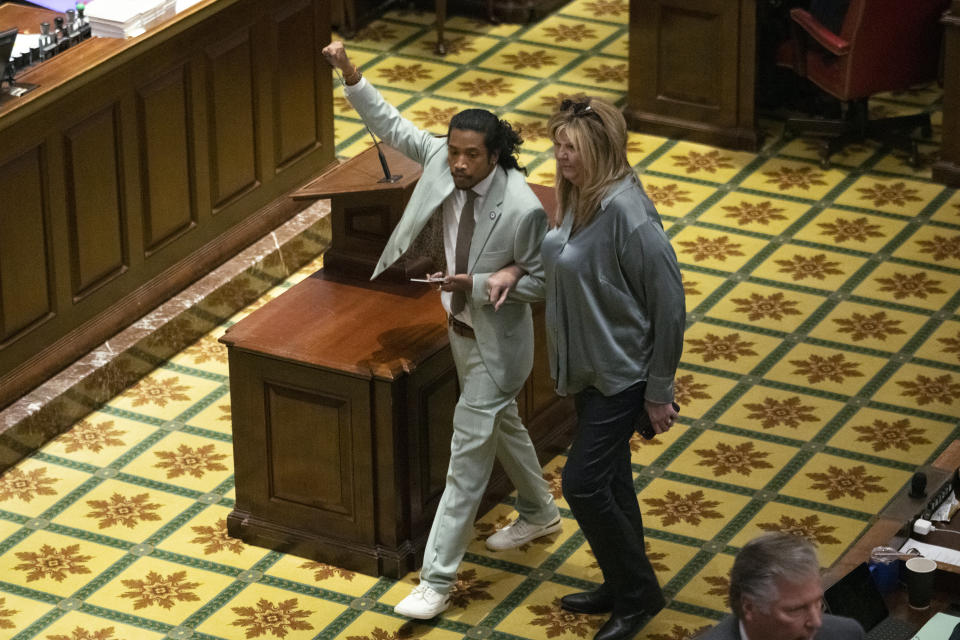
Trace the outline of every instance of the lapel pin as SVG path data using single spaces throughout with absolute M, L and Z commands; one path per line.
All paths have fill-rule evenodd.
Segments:
M 491 211 L 489 214 L 489 216 L 491 220 L 495 218 L 495 214 L 496 215 L 494 211 Z

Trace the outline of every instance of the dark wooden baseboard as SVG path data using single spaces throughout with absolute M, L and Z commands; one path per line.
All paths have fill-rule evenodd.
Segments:
M 527 23 L 539 21 L 553 12 L 560 7 L 568 2 L 568 0 L 493 0 L 493 14 L 500 22 L 517 23 Z M 482 17 L 486 15 L 487 0 L 463 0 L 457 4 L 479 13 Z
M 750 128 L 722 127 L 680 119 L 675 119 L 662 115 L 634 110 L 627 107 L 622 111 L 630 129 L 648 134 L 657 135 L 677 140 L 687 140 L 726 148 L 753 151 L 758 150 L 762 139 L 756 129 Z
M 349 40 L 356 36 L 357 32 L 387 11 L 415 6 L 421 10 L 434 12 L 434 0 L 334 0 L 331 10 L 332 23 L 341 36 Z M 500 22 L 524 24 L 542 20 L 570 0 L 492 0 L 492 9 L 494 17 Z M 488 0 L 458 0 L 454 2 L 449 2 L 447 7 L 448 17 L 455 15 L 464 15 L 483 20 L 488 18 Z
M 941 183 L 954 188 L 960 188 L 960 163 L 946 161 L 940 160 L 933 165 L 932 170 L 932 177 L 935 182 Z

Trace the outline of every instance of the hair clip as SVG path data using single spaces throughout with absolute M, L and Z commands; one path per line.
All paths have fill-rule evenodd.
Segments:
M 589 98 L 583 101 L 575 101 L 569 98 L 563 100 L 560 105 L 560 111 L 567 111 L 571 109 L 573 117 L 583 117 L 592 115 L 599 119 L 599 115 L 591 107 Z

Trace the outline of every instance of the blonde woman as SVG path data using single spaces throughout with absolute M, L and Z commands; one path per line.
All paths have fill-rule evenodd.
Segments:
M 624 118 L 613 105 L 598 99 L 579 102 L 565 101 L 549 123 L 556 162 L 558 217 L 544 237 L 541 249 L 545 273 L 546 319 L 550 366 L 558 394 L 574 396 L 579 425 L 563 473 L 563 493 L 602 570 L 604 582 L 597 590 L 564 596 L 561 606 L 576 613 L 613 613 L 596 635 L 597 640 L 631 639 L 666 602 L 645 551 L 642 519 L 633 482 L 629 440 L 645 411 L 656 434 L 668 431 L 678 415 L 672 403 L 674 380 L 682 349 L 685 319 L 683 287 L 677 261 L 658 214 L 628 162 L 626 152 L 627 133 Z M 511 266 L 490 278 L 490 300 L 497 306 L 514 294 L 510 287 L 521 272 Z

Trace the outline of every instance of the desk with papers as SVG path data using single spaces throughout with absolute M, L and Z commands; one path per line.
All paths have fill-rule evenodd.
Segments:
M 320 51 L 330 38 L 329 5 L 323 0 L 201 0 L 133 38 L 92 37 L 18 74 L 16 80 L 38 86 L 21 97 L 0 96 L 0 257 L 0 408 L 6 405 L 301 210 L 305 205 L 288 201 L 285 195 L 334 162 L 333 108 L 330 70 Z M 4 2 L 0 7 L 0 28 L 17 27 L 21 33 L 34 33 L 57 12 Z M 43 432 L 13 437 L 17 447 L 0 448 L 0 470 L 57 432 L 58 425 L 46 425 Z
M 907 548 L 905 544 L 909 538 L 903 531 L 916 514 L 915 509 L 904 506 L 911 501 L 897 499 L 904 498 L 909 487 L 905 487 L 898 498 L 894 498 L 865 532 L 824 574 L 824 586 L 829 587 L 863 562 L 867 562 L 874 547 L 892 545 L 896 548 Z M 951 609 L 952 605 L 960 605 L 960 564 L 952 564 L 952 556 L 944 556 L 942 560 L 934 557 L 938 564 L 931 606 L 924 610 L 913 609 L 908 605 L 906 589 L 900 588 L 885 597 L 886 604 L 891 614 L 909 621 L 925 634 L 917 636 L 920 640 L 927 640 L 925 624 L 937 614 Z M 960 440 L 954 440 L 927 469 L 932 477 L 928 492 L 935 492 L 945 479 L 949 478 L 960 465 Z M 960 514 L 947 526 L 955 528 L 960 522 Z M 947 640 L 950 635 L 941 636 L 931 636 L 930 640 Z M 935 532 L 925 536 L 935 542 Z M 937 553 L 950 553 L 942 548 Z

